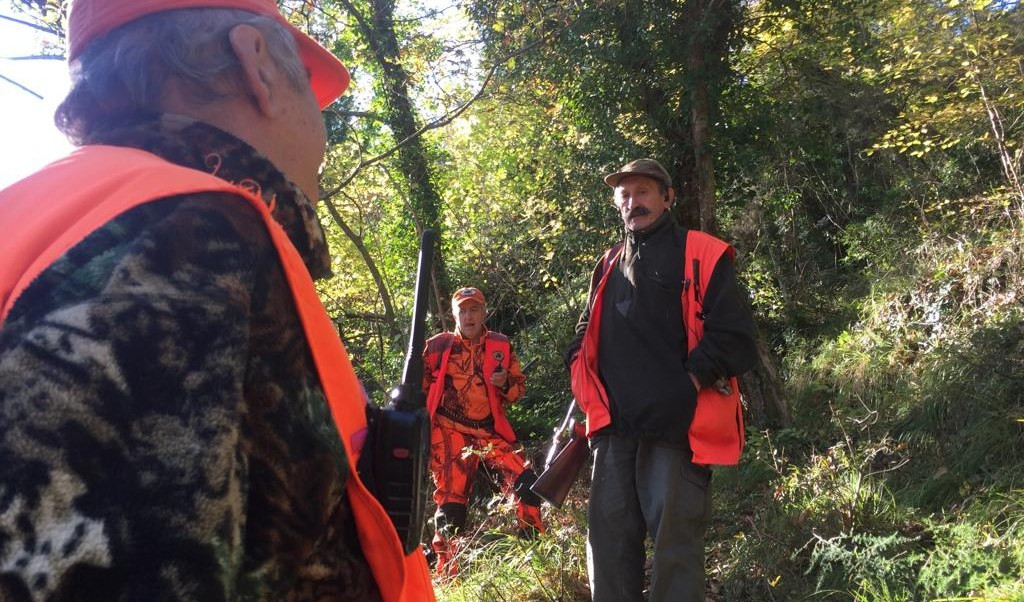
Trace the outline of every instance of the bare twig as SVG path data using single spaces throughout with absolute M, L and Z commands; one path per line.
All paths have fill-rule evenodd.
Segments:
M 3 19 L 9 21 L 47 33 L 53 35 L 58 36 L 62 35 L 60 31 L 47 26 L 41 25 L 6 15 L 0 15 L 0 19 Z
M 332 190 L 325 192 L 323 199 L 330 199 L 353 180 L 360 171 L 390 156 L 426 132 L 446 125 L 455 119 L 460 115 L 482 96 L 499 65 L 497 63 L 491 67 L 480 88 L 471 98 L 453 111 L 426 124 L 388 150 L 371 158 L 363 160 Z
M 44 97 L 38 93 L 27 87 L 1 74 L 0 75 L 0 79 L 9 83 L 34 96 L 40 100 L 44 100 Z
M 28 55 L 22 56 L 0 57 L 6 60 L 16 61 L 35 60 L 54 60 L 63 61 L 66 57 L 62 54 L 57 54 L 43 53 L 45 54 Z
M 909 457 L 902 459 L 896 464 L 892 466 L 874 471 L 869 472 L 864 475 L 866 477 L 871 477 L 890 472 L 900 469 L 911 461 Z
M 363 160 L 333 189 L 325 192 L 322 198 L 329 199 L 352 181 L 360 171 L 390 156 L 425 132 L 445 126 L 453 121 L 484 95 L 492 78 L 500 66 L 517 57 L 529 52 L 545 43 L 546 39 L 541 39 L 526 46 L 496 61 L 489 69 L 476 93 L 470 98 L 454 110 L 443 115 L 429 122 L 388 150 L 371 158 Z

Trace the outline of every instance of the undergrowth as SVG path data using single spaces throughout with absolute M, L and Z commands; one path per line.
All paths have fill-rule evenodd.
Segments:
M 832 336 L 791 345 L 783 366 L 793 420 L 788 427 L 768 431 L 751 428 L 741 466 L 715 471 L 715 516 L 707 538 L 708 597 L 715 601 L 835 600 L 861 602 L 1024 601 L 1024 236 L 1020 216 L 1008 217 L 996 203 L 988 212 L 974 211 L 925 223 L 901 240 L 915 240 L 913 249 L 861 249 L 860 256 L 885 258 L 865 273 L 871 291 L 859 300 L 859 317 Z M 460 580 L 438 585 L 439 601 L 587 601 L 585 558 L 585 488 L 581 482 L 570 499 L 568 512 L 546 511 L 550 533 L 528 542 L 504 534 L 512 531 L 492 523 L 467 544 Z M 858 238 L 873 245 L 900 244 L 881 235 Z
M 434 579 L 438 602 L 583 602 L 590 599 L 587 581 L 585 547 L 586 521 L 586 474 L 581 476 L 560 511 L 545 505 L 544 516 L 546 533 L 533 539 L 522 539 L 515 536 L 513 521 L 515 511 L 508 499 L 492 498 L 490 503 L 479 504 L 472 512 L 471 525 L 477 521 L 462 541 L 457 559 L 461 571 L 456 579 Z
M 1024 600 L 1024 242 L 1019 215 L 1009 219 L 994 209 L 989 214 L 971 213 L 969 221 L 930 223 L 920 229 L 916 248 L 901 254 L 878 251 L 887 260 L 870 273 L 872 292 L 861 301 L 860 317 L 837 337 L 810 343 L 788 355 L 785 367 L 794 419 L 789 429 L 750 432 L 743 465 L 721 473 L 718 508 L 723 517 L 711 536 L 713 587 L 722 600 L 854 600 L 859 601 Z M 865 258 L 877 253 L 864 249 Z

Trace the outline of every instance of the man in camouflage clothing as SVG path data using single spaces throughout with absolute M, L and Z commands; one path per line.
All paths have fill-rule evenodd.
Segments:
M 506 493 L 516 498 L 518 533 L 529 538 L 545 531 L 540 512 L 540 498 L 529 489 L 538 478 L 523 455 L 505 411 L 506 406 L 519 400 L 525 391 L 525 381 L 520 364 L 507 336 L 486 328 L 487 303 L 481 290 L 473 286 L 457 289 L 452 299 L 452 314 L 456 324 L 456 332 L 442 332 L 427 340 L 424 351 L 424 386 L 431 423 L 431 474 L 436 487 L 433 496 L 437 509 L 435 516 L 436 529 L 431 545 L 438 575 L 447 578 L 458 576 L 460 543 L 467 525 L 468 504 L 475 474 L 481 463 L 498 477 Z
M 8 311 L 0 333 L 0 601 L 124 600 L 378 600 L 382 597 L 357 534 L 346 484 L 354 475 L 330 413 L 283 268 L 260 215 L 229 193 L 201 192 L 163 198 L 135 207 L 99 227 L 44 269 L 16 299 L 0 299 Z M 263 199 L 314 278 L 329 274 L 328 246 L 314 209 L 327 135 L 319 110 L 343 92 L 349 78 L 342 65 L 284 21 L 271 0 L 77 0 L 72 8 L 69 30 L 74 86 L 57 113 L 57 124 L 76 144 L 138 148 L 171 163 L 215 175 Z M 118 10 L 135 15 L 103 28 Z M 40 206 L 60 200 L 40 197 Z

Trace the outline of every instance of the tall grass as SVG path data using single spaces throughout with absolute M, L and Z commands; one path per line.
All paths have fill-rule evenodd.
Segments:
M 480 527 L 466 535 L 462 541 L 458 558 L 461 573 L 453 580 L 435 580 L 438 602 L 583 602 L 590 599 L 586 573 L 585 540 L 586 531 L 585 502 L 586 484 L 579 481 L 561 511 L 545 506 L 546 533 L 530 540 L 515 537 L 509 518 L 515 514 L 507 499 L 490 505 L 492 510 L 481 517 Z

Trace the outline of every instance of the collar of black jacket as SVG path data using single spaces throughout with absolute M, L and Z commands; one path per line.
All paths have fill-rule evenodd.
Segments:
M 668 211 L 646 230 L 638 232 L 626 230 L 624 256 L 627 260 L 637 254 L 640 246 L 653 244 L 660 247 L 662 242 L 666 243 L 681 238 L 681 236 L 675 236 L 674 232 L 681 232 L 681 228 L 678 227 L 673 216 Z

